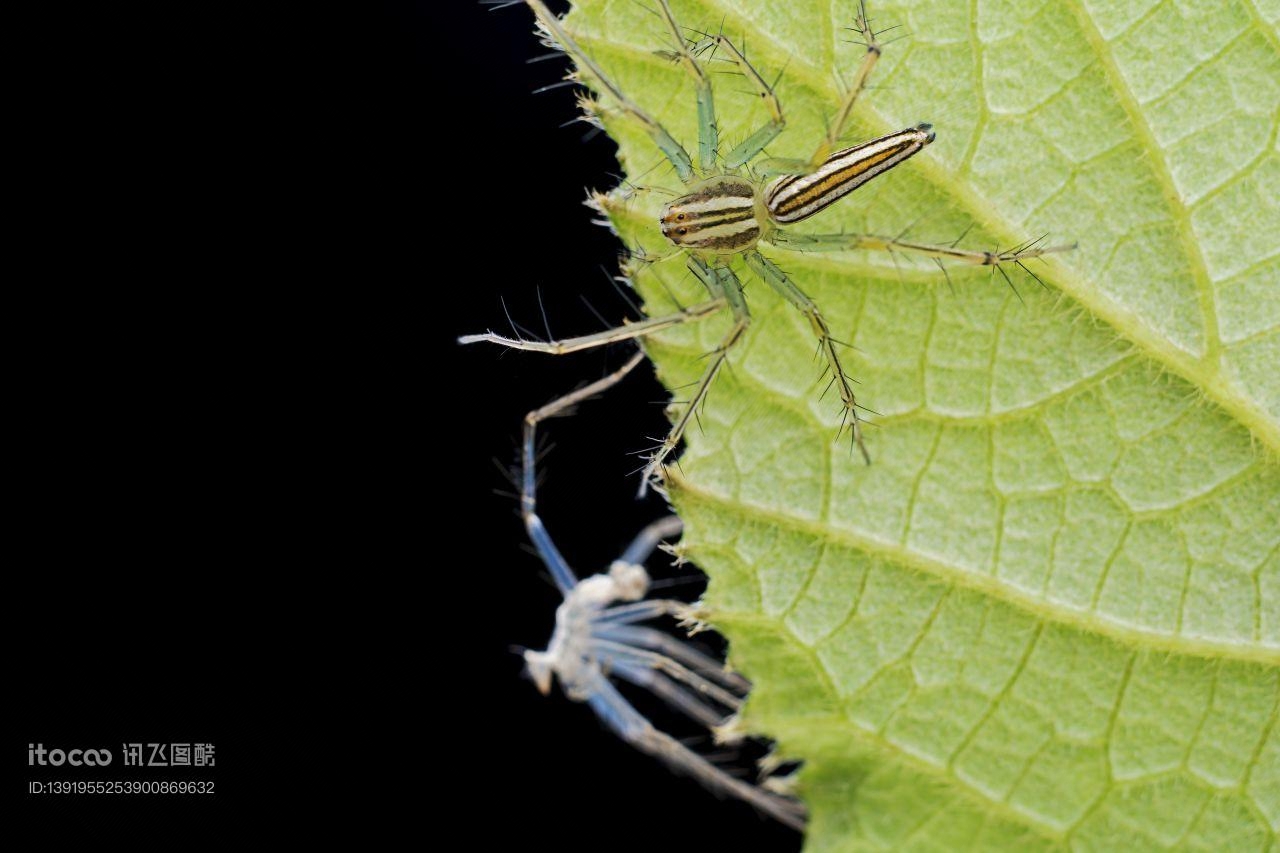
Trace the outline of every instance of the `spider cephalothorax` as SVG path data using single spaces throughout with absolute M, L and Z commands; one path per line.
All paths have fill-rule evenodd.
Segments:
M 762 236 L 761 221 L 767 221 L 754 184 L 744 178 L 726 175 L 710 178 L 685 195 L 664 206 L 660 220 L 661 232 L 676 246 L 699 250 L 711 254 L 736 254 L 755 245 Z

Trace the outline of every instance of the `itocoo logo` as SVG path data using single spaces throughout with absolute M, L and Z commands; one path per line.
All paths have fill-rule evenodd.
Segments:
M 29 766 L 39 765 L 44 766 L 60 766 L 65 763 L 74 766 L 80 766 L 84 765 L 99 766 L 109 765 L 112 761 L 112 755 L 110 751 L 93 749 L 88 750 L 74 749 L 65 752 L 61 749 L 45 750 L 43 744 L 29 744 Z

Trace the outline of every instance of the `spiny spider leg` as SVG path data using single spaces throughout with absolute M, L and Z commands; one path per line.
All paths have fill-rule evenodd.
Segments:
M 849 88 L 839 105 L 833 121 L 829 123 L 826 136 L 817 146 L 809 160 L 772 159 L 761 164 L 759 169 L 762 174 L 807 174 L 816 170 L 828 160 L 836 150 L 846 131 L 858 98 L 865 88 L 873 70 L 881 55 L 882 47 L 870 25 L 865 0 L 859 0 L 859 13 L 855 20 L 855 28 L 865 40 L 866 52 Z
M 661 15 L 675 42 L 677 61 L 692 77 L 695 85 L 698 122 L 699 166 L 704 173 L 715 168 L 718 143 L 718 133 L 712 88 L 708 76 L 690 51 L 687 43 L 672 13 L 667 0 L 659 0 Z
M 749 325 L 751 318 L 743 293 L 741 282 L 728 266 L 711 266 L 695 255 L 690 260 L 690 268 L 711 292 L 719 292 L 729 304 L 733 317 L 733 323 L 715 350 L 708 354 L 708 363 L 692 398 L 683 405 L 683 409 L 670 432 L 650 458 L 643 471 L 641 490 L 643 494 L 651 479 L 661 468 L 667 456 L 675 449 L 706 396 L 715 378 L 725 362 L 730 351 L 738 342 Z
M 827 137 L 818 145 L 809 161 L 810 170 L 816 169 L 836 150 L 848 126 L 856 101 L 864 89 L 881 54 L 881 47 L 871 26 L 867 13 L 865 0 L 859 0 L 859 13 L 855 21 L 855 26 L 863 37 L 866 51 L 852 83 L 837 112 L 835 120 L 829 124 Z
M 1017 264 L 1028 259 L 1075 249 L 1075 244 L 1041 247 L 1038 240 L 1002 252 L 980 251 L 959 249 L 949 244 L 927 244 L 874 235 L 860 234 L 799 234 L 779 229 L 770 237 L 770 242 L 779 247 L 804 252 L 820 252 L 862 250 L 895 251 L 974 265 L 997 267 L 1002 264 Z
M 657 146 L 670 161 L 683 182 L 688 183 L 695 178 L 691 159 L 685 149 L 668 132 L 665 128 L 626 96 L 621 90 L 580 47 L 576 42 L 561 26 L 558 18 L 539 0 L 526 0 L 545 32 L 550 34 L 549 46 L 559 46 L 572 56 L 577 64 L 588 69 L 602 87 L 612 95 L 622 109 L 643 125 Z
M 713 37 L 717 46 L 726 50 L 742 72 L 752 84 L 760 98 L 763 99 L 770 114 L 770 119 L 730 152 L 725 159 L 725 168 L 731 170 L 737 169 L 762 152 L 785 128 L 785 121 L 780 102 L 773 90 L 732 42 L 721 34 Z
M 636 684 L 711 729 L 724 723 L 727 717 L 710 703 L 714 702 L 731 712 L 740 709 L 743 699 L 716 681 L 738 688 L 745 683 L 711 659 L 673 637 L 628 624 L 646 617 L 678 612 L 679 603 L 665 600 L 643 601 L 651 582 L 642 564 L 666 536 L 680 532 L 680 521 L 669 518 L 648 525 L 606 572 L 578 580 L 559 552 L 536 513 L 536 425 L 621 381 L 644 357 L 639 352 L 619 370 L 529 413 L 525 418 L 521 508 L 528 532 L 564 597 L 556 612 L 556 627 L 546 651 L 524 651 L 527 670 L 541 692 L 548 693 L 554 677 L 570 699 L 587 703 L 602 721 L 622 739 L 717 792 L 735 796 L 797 831 L 803 831 L 807 815 L 801 803 L 735 778 L 658 729 L 625 700 L 609 680 L 612 675 Z
M 816 304 L 794 284 L 780 268 L 757 251 L 753 250 L 746 255 L 747 264 L 760 278 L 807 317 L 830 369 L 838 392 L 842 401 L 853 438 L 867 465 L 872 462 L 865 446 L 855 397 L 849 379 L 842 366 L 828 326 Z

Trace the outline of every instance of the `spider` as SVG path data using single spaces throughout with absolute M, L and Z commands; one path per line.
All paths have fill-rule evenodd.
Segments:
M 651 581 L 643 565 L 662 541 L 681 533 L 682 523 L 673 515 L 646 526 L 607 571 L 579 580 L 561 555 L 536 512 L 536 425 L 615 384 L 645 358 L 639 351 L 627 363 L 612 374 L 529 413 L 525 418 L 521 481 L 521 512 L 529 537 L 564 598 L 556 613 L 556 627 L 546 650 L 523 652 L 528 673 L 541 693 L 549 694 L 554 676 L 569 699 L 587 703 L 605 725 L 625 741 L 695 779 L 710 790 L 737 797 L 788 826 L 803 831 L 806 811 L 798 801 L 731 776 L 653 725 L 629 703 L 612 683 L 613 678 L 641 687 L 708 729 L 723 726 L 740 707 L 750 683 L 691 645 L 641 623 L 663 616 L 685 616 L 690 608 L 680 600 L 646 599 Z
M 864 0 L 860 0 L 854 26 L 867 50 L 826 134 L 807 161 L 768 159 L 749 166 L 786 127 L 779 98 L 736 46 L 723 35 L 700 35 L 696 42 L 685 40 L 667 0 L 658 0 L 658 11 L 676 46 L 669 54 L 694 80 L 698 121 L 698 164 L 664 127 L 623 93 L 610 77 L 589 57 L 540 0 L 524 0 L 536 16 L 545 43 L 562 48 L 625 113 L 644 128 L 686 186 L 687 193 L 664 206 L 658 224 L 664 237 L 688 258 L 689 269 L 708 291 L 710 300 L 670 314 L 579 337 L 553 341 L 534 341 L 491 333 L 463 336 L 460 343 L 487 341 L 518 349 L 560 354 L 648 335 L 663 329 L 704 318 L 728 306 L 734 322 L 712 353 L 691 399 L 685 402 L 669 433 L 649 459 L 642 476 L 642 490 L 676 447 L 734 346 L 742 339 L 751 319 L 741 282 L 729 262 L 741 257 L 750 271 L 807 318 L 836 389 L 844 411 L 838 436 L 847 428 L 867 465 L 871 460 L 864 441 L 858 404 L 826 319 L 816 304 L 758 246 L 763 243 L 787 250 L 815 252 L 863 249 L 905 253 L 932 259 L 945 273 L 944 260 L 990 267 L 1012 284 L 1003 266 L 1016 265 L 1038 280 L 1022 261 L 1075 247 L 1041 245 L 1043 238 L 1003 251 L 975 251 L 956 248 L 955 244 L 928 244 L 866 234 L 813 234 L 792 232 L 787 227 L 819 213 L 865 183 L 908 160 L 936 139 L 931 124 L 923 123 L 854 146 L 837 150 L 859 98 L 881 54 L 882 46 L 869 23 Z M 769 120 L 726 154 L 720 154 L 713 88 L 700 56 L 721 50 L 745 77 L 768 109 Z

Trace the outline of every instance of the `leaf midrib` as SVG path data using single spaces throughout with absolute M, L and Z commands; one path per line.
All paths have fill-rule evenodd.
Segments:
M 1133 91 L 1116 63 L 1110 45 L 1077 0 L 1070 0 L 1067 4 L 1131 124 L 1154 175 L 1159 183 L 1184 255 L 1190 266 L 1196 287 L 1204 333 L 1204 354 L 1200 361 L 1206 365 L 1217 365 L 1222 352 L 1222 346 L 1214 296 L 1207 267 L 1185 207 L 1179 200 L 1180 195 L 1161 149 Z M 1231 45 L 1249 32 L 1246 28 L 1231 41 Z
M 1206 358 L 1196 359 L 1148 326 L 1140 316 L 1113 300 L 1055 256 L 1048 256 L 1046 277 L 1099 320 L 1141 349 L 1148 357 L 1193 385 L 1272 451 L 1280 455 L 1280 420 L 1275 420 L 1259 403 L 1241 394 L 1234 384 L 1227 381 L 1216 354 L 1221 350 L 1206 347 Z M 1002 216 L 969 183 L 960 180 L 935 157 L 924 156 L 913 161 L 923 177 L 959 203 L 989 231 L 1011 246 L 1022 240 L 1022 232 Z M 823 82 L 812 65 L 801 56 L 782 51 L 774 38 L 751 24 L 719 0 L 695 0 L 744 32 L 754 34 L 756 50 L 763 41 L 776 58 L 780 53 L 787 57 L 787 74 L 801 78 L 812 91 L 838 98 L 836 88 Z M 1117 92 L 1146 152 L 1150 154 L 1153 140 L 1144 122 L 1134 118 L 1136 107 Z M 582 42 L 603 41 L 616 51 L 628 53 L 647 63 L 659 64 L 657 57 L 629 45 L 584 35 Z M 887 133 L 893 126 L 873 105 L 863 100 L 858 109 L 864 117 Z M 1187 259 L 1195 279 L 1199 299 L 1208 274 L 1202 260 L 1198 268 L 1192 256 Z M 1156 171 L 1168 204 L 1169 181 L 1163 173 Z M 1169 204 L 1170 218 L 1177 223 L 1177 211 Z M 1186 249 L 1182 226 L 1178 224 L 1180 241 Z M 1212 339 L 1206 322 L 1206 344 Z M 1078 0 L 1071 0 L 1079 16 Z M 1113 91 L 1117 85 L 1108 72 Z M 1212 340 L 1218 340 L 1215 323 Z
M 773 728 L 774 734 L 785 742 L 788 736 L 803 738 L 812 737 L 812 729 L 825 721 L 839 732 L 896 755 L 899 761 L 919 774 L 938 781 L 980 804 L 984 810 L 1003 819 L 1025 827 L 1048 840 L 1063 841 L 1073 828 L 1062 830 L 991 795 L 979 786 L 966 780 L 955 771 L 951 762 L 941 764 L 923 757 L 890 740 L 881 732 L 867 727 L 850 717 L 846 710 L 847 700 L 836 687 L 826 666 L 813 648 L 798 637 L 780 620 L 752 613 L 718 611 L 715 615 L 718 623 L 733 623 L 739 626 L 752 625 L 772 631 L 786 640 L 796 652 L 804 656 L 832 705 L 841 710 L 821 717 L 806 715 L 797 726 L 798 736 L 789 731 L 795 724 L 781 722 Z M 999 696 L 992 698 L 992 706 L 998 705 Z M 1018 677 L 1015 671 L 1010 677 L 1010 684 Z M 924 637 L 922 632 L 917 642 Z
M 702 488 L 684 477 L 677 468 L 667 474 L 682 494 L 742 518 L 828 541 L 919 572 L 955 586 L 968 589 L 998 600 L 1040 619 L 1104 636 L 1128 647 L 1202 657 L 1221 657 L 1276 666 L 1280 664 L 1280 649 L 1260 644 L 1246 644 L 1168 634 L 1119 622 L 1096 614 L 1073 609 L 1026 593 L 990 574 L 973 572 L 928 557 L 899 544 L 837 528 L 779 511 L 743 504 Z
M 998 798 L 979 785 L 959 774 L 954 767 L 954 759 L 963 751 L 966 741 L 955 747 L 951 759 L 944 764 L 911 751 L 885 736 L 883 731 L 865 726 L 844 711 L 849 701 L 836 687 L 821 659 L 810 645 L 797 636 L 779 619 L 751 612 L 724 611 L 714 614 L 718 624 L 769 631 L 784 638 L 793 651 L 804 656 L 832 705 L 841 710 L 821 716 L 806 715 L 797 722 L 776 721 L 770 730 L 785 743 L 789 738 L 812 739 L 814 728 L 825 725 L 877 749 L 892 752 L 901 763 L 913 771 L 955 790 L 965 797 L 978 803 L 990 814 L 1022 826 L 1051 841 L 1067 841 L 1107 799 L 1113 791 L 1148 784 L 1155 778 L 1176 776 L 1182 768 L 1168 769 L 1131 778 L 1116 778 L 1109 768 L 1107 788 L 1067 827 L 1061 828 L 1008 802 L 1008 797 Z M 1214 790 L 1239 792 L 1246 808 L 1264 824 L 1270 824 L 1248 791 L 1252 774 L 1277 715 L 1273 713 L 1260 737 L 1244 773 L 1236 784 Z M 1112 713 L 1100 742 L 1109 743 L 1138 654 L 1135 649 L 1127 657 L 1123 678 L 1118 686 Z M 982 719 L 973 724 L 974 732 L 997 709 L 1023 669 L 1035 644 L 1034 637 L 1024 650 L 1019 664 L 999 693 L 991 698 Z M 1034 765 L 1034 759 L 1027 759 L 1027 770 Z M 1018 789 L 1016 783 L 1010 787 L 1010 794 Z M 1274 707 L 1280 708 L 1279 693 Z M 1187 831 L 1196 825 L 1192 820 Z

